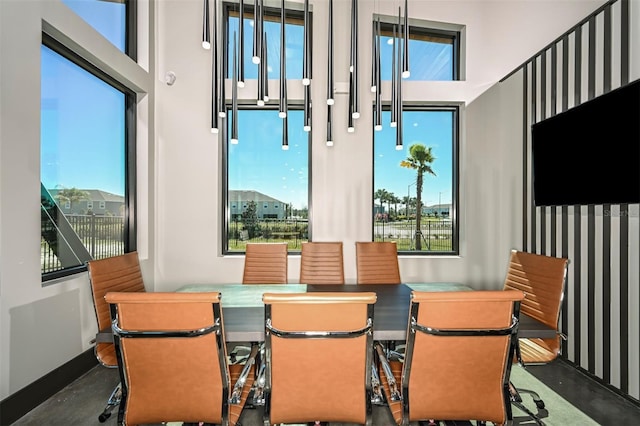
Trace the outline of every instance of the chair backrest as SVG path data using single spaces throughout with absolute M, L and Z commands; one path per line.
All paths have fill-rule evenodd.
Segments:
M 287 258 L 288 252 L 288 247 L 287 243 L 247 243 L 246 248 L 243 276 L 243 284 L 286 284 L 288 280 Z
M 194 293 L 127 293 L 109 292 L 104 299 L 111 305 L 114 338 L 123 386 L 123 393 L 118 420 L 119 424 L 153 424 L 167 422 L 202 422 L 229 425 L 229 400 L 231 393 L 230 377 L 226 357 L 223 320 L 220 305 L 220 292 Z
M 397 246 L 395 242 L 356 242 L 356 252 L 357 284 L 400 284 L 401 282 L 397 250 Z
M 98 331 L 109 329 L 111 324 L 109 307 L 104 298 L 105 294 L 111 291 L 124 292 L 144 292 L 145 288 L 139 262 L 138 252 L 133 252 L 102 259 L 88 261 L 87 265 L 93 300 L 98 326 Z M 107 342 L 97 342 L 95 348 L 96 357 L 104 366 L 115 367 L 117 363 L 113 343 Z
M 303 242 L 301 248 L 300 283 L 311 284 L 345 284 L 343 256 L 343 242 Z
M 290 294 L 280 293 L 264 293 L 263 298 L 265 306 L 265 340 L 267 363 L 265 390 L 266 402 L 264 415 L 265 424 L 315 422 L 313 421 L 371 424 L 371 372 L 373 349 L 373 306 L 376 300 L 376 294 L 372 292 L 323 292 Z
M 521 313 L 534 318 L 552 328 L 557 330 L 569 262 L 567 258 L 561 258 L 513 250 L 510 255 L 510 259 L 505 281 L 504 288 L 519 290 L 525 292 L 525 298 L 521 305 Z M 560 348 L 560 333 L 554 339 L 528 339 L 546 348 L 545 354 L 550 354 L 544 361 L 548 362 L 559 354 Z M 537 355 L 532 351 L 523 350 L 522 357 L 524 362 L 543 362 Z
M 410 421 L 438 419 L 489 421 L 499 425 L 512 418 L 509 389 L 509 377 L 517 340 L 517 320 L 519 313 L 519 304 L 525 295 L 520 291 L 436 292 L 412 292 L 404 368 L 402 374 L 402 412 L 405 419 Z

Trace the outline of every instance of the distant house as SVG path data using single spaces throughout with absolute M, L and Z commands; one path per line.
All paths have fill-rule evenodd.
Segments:
M 257 215 L 259 219 L 285 219 L 287 211 L 287 203 L 281 201 L 256 191 L 250 190 L 229 190 L 229 198 L 228 203 L 230 207 L 231 220 L 239 220 L 242 214 L 247 208 L 249 202 L 254 201 L 256 204 Z
M 70 202 L 61 202 L 56 195 L 63 189 L 47 189 L 62 211 L 65 215 L 71 215 L 75 214 L 79 215 L 94 214 L 100 216 L 123 216 L 125 207 L 124 196 L 114 194 L 100 190 L 92 189 L 80 189 L 89 195 L 87 199 Z
M 435 205 L 427 206 L 423 206 L 423 214 L 431 215 L 441 217 L 449 217 L 450 215 L 451 204 L 433 204 Z

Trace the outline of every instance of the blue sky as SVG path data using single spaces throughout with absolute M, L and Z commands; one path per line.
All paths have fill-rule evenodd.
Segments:
M 408 191 L 413 199 L 416 195 L 415 181 L 418 173 L 414 170 L 400 167 L 400 162 L 409 156 L 409 149 L 412 144 L 419 143 L 431 148 L 435 159 L 431 166 L 437 176 L 425 173 L 424 178 L 422 200 L 425 205 L 437 204 L 440 199 L 442 203 L 451 203 L 452 171 L 452 163 L 453 113 L 449 111 L 405 111 L 403 120 L 403 150 L 397 151 L 395 147 L 396 131 L 388 125 L 390 117 L 390 112 L 383 112 L 383 129 L 375 134 L 375 165 L 374 192 L 379 189 L 385 189 L 400 198 L 407 197 Z
M 64 188 L 97 189 L 124 196 L 124 94 L 116 89 L 73 64 L 43 45 L 41 49 L 42 86 L 41 147 L 41 179 L 46 188 Z M 64 0 L 64 2 L 114 44 L 122 50 L 124 46 L 124 4 L 91 0 Z

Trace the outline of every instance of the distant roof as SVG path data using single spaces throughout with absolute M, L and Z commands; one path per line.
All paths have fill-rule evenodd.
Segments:
M 229 190 L 229 201 L 234 202 L 244 202 L 248 201 L 261 202 L 274 202 L 285 203 L 280 200 L 274 198 L 254 190 Z
M 89 195 L 89 200 L 94 201 L 117 202 L 124 202 L 124 196 L 119 195 L 100 190 L 94 189 L 79 189 L 85 192 Z M 64 189 L 48 189 L 49 193 L 55 198 L 57 193 Z

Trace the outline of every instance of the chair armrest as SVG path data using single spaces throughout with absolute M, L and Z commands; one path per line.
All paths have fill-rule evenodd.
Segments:
M 108 327 L 108 328 L 101 330 L 96 334 L 95 338 L 91 340 L 91 343 L 113 343 L 113 332 L 111 327 Z
M 239 377 L 234 386 L 230 399 L 230 403 L 238 405 L 242 403 L 241 399 L 243 390 L 248 376 L 250 374 L 251 368 L 255 363 L 258 350 L 258 344 L 252 346 L 251 352 L 244 365 L 244 367 Z
M 381 367 L 386 379 L 389 386 L 390 393 L 390 397 L 391 401 L 401 401 L 402 397 L 400 392 L 398 388 L 398 385 L 393 374 L 385 353 L 384 352 L 382 347 L 380 344 L 376 344 L 375 348 L 378 354 Z

